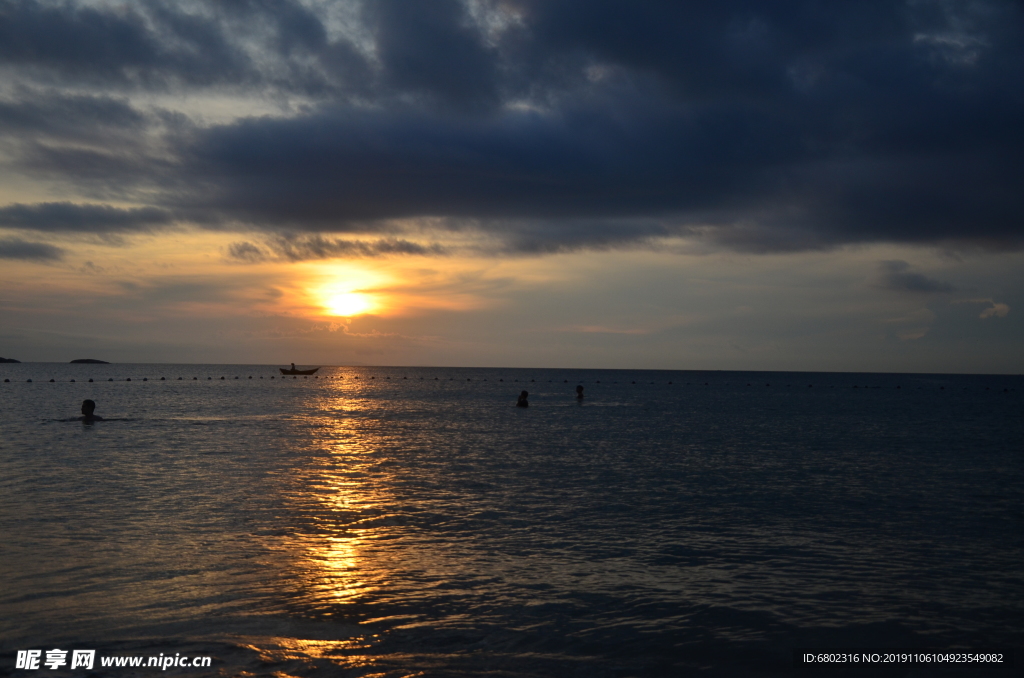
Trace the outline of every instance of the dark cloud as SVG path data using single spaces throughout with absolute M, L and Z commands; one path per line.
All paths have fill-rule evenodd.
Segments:
M 76 204 L 68 202 L 52 202 L 27 205 L 15 204 L 0 208 L 0 227 L 52 232 L 93 233 L 120 233 L 150 230 L 171 225 L 175 220 L 168 211 L 151 207 L 126 209 L 100 204 Z
M 45 82 L 163 91 L 191 87 L 229 86 L 233 89 L 262 88 L 313 95 L 344 94 L 342 88 L 358 91 L 369 76 L 368 64 L 348 39 L 329 40 L 323 18 L 297 0 L 240 0 L 188 3 L 153 0 L 118 6 L 89 5 L 74 2 L 50 3 L 33 0 L 0 0 L 0 64 L 20 68 L 24 75 Z
M 397 255 L 444 256 L 449 252 L 438 244 L 424 245 L 397 238 L 385 238 L 374 241 L 347 240 L 324 237 L 320 235 L 306 236 L 298 236 L 290 235 L 269 239 L 260 246 L 247 241 L 232 243 L 228 246 L 228 253 L 231 258 L 248 262 L 258 262 L 276 258 L 291 261 L 300 261 L 333 258 L 374 257 Z
M 498 89 L 500 85 L 496 50 L 487 48 L 479 30 L 469 24 L 466 8 L 456 0 L 435 0 L 426 3 L 415 0 L 382 0 L 367 4 L 367 13 L 376 38 L 377 54 L 383 68 L 384 84 L 401 91 L 411 91 L 465 108 L 492 107 L 498 103 Z
M 194 84 L 207 84 L 221 80 L 236 81 L 244 77 L 249 66 L 243 53 L 229 45 L 219 23 L 171 11 L 157 3 L 144 3 L 137 7 L 128 6 L 104 8 L 67 3 L 55 4 L 24 0 L 4 0 L 0 5 L 0 63 L 32 69 L 48 77 L 71 78 L 87 83 L 110 82 L 120 84 L 165 85 L 168 79 Z
M 252 263 L 263 261 L 267 259 L 267 254 L 264 250 L 250 242 L 245 241 L 228 244 L 228 254 L 231 258 Z
M 890 260 L 879 263 L 879 286 L 885 289 L 900 291 L 905 291 L 921 293 L 946 293 L 954 291 L 954 287 L 948 283 L 932 279 L 911 270 L 911 266 L 908 262 L 901 260 Z
M 44 243 L 30 242 L 18 239 L 7 238 L 9 239 L 0 239 L 0 259 L 28 260 L 33 261 L 48 262 L 59 261 L 64 257 L 64 250 L 58 247 Z
M 105 96 L 83 95 L 66 95 L 51 91 L 22 90 L 17 91 L 15 100 L 0 101 L 0 135 L 18 138 L 29 138 L 37 142 L 43 139 L 70 141 L 97 141 L 122 136 L 130 138 L 142 131 L 147 119 L 126 101 Z
M 146 155 L 137 147 L 85 148 L 38 143 L 19 156 L 23 168 L 85 186 L 92 195 L 138 196 L 139 201 L 206 225 L 236 222 L 276 232 L 394 232 L 396 219 L 431 217 L 437 224 L 488 231 L 516 251 L 541 252 L 642 243 L 672 235 L 698 236 L 723 247 L 754 252 L 824 248 L 866 241 L 1014 248 L 1024 246 L 1024 103 L 1017 84 L 1024 81 L 1024 9 L 1009 0 L 831 3 L 728 1 L 710 4 L 564 0 L 460 3 L 455 1 L 354 3 L 344 37 L 317 7 L 284 0 L 241 0 L 213 5 L 147 2 L 126 10 L 14 0 L 0 0 L 0 59 L 24 77 L 179 90 L 218 84 L 261 95 L 294 92 L 314 97 L 309 106 L 276 117 L 246 118 L 221 126 L 166 129 L 162 153 Z M 37 135 L 84 134 L 60 129 L 61 105 L 87 129 L 90 107 L 106 107 L 148 136 L 130 108 L 105 93 L 72 100 L 14 100 L 0 107 L 0 117 Z M 296 257 L 320 256 L 308 240 Z

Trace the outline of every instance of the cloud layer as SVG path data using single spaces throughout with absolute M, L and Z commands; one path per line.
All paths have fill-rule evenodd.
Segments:
M 681 235 L 744 252 L 816 249 L 861 242 L 904 242 L 958 247 L 1019 248 L 1024 242 L 1024 96 L 1024 9 L 1008 0 L 831 3 L 729 1 L 708 5 L 562 0 L 304 3 L 282 0 L 171 3 L 155 1 L 115 8 L 100 4 L 0 0 L 0 69 L 12 85 L 0 94 L 0 140 L 14 172 L 68 188 L 74 202 L 0 206 L 0 226 L 44 231 L 125 232 L 166 227 L 178 222 L 260 229 L 281 234 L 280 257 L 371 255 L 345 240 L 312 233 L 396 233 L 396 223 L 428 219 L 436 230 L 475 230 L 500 240 L 512 251 L 535 252 L 628 245 Z M 277 115 L 239 116 L 214 125 L 165 103 L 175 98 L 216 95 L 247 102 L 279 101 Z M 887 284 L 914 290 L 913 272 L 891 270 Z M 240 248 L 235 258 L 258 256 Z
M 63 258 L 64 252 L 61 248 L 44 243 L 32 242 L 14 238 L 0 239 L 0 259 L 23 260 L 45 262 L 57 261 Z
M 923 293 L 946 293 L 954 291 L 953 286 L 948 283 L 932 279 L 920 273 L 911 270 L 911 266 L 908 262 L 901 260 L 888 260 L 880 263 L 879 268 L 880 276 L 879 287 L 890 290 Z

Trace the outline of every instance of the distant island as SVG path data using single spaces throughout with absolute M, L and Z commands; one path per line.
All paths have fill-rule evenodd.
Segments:
M 20 363 L 20 361 L 16 359 L 8 358 L 4 358 L 0 357 L 0 363 Z
M 70 361 L 70 363 L 85 364 L 111 364 L 107 361 L 95 359 L 77 359 Z

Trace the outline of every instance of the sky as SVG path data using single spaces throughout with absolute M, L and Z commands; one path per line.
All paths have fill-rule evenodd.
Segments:
M 607 0 L 173 0 L 0 0 L 0 356 L 29 361 L 260 363 L 682 369 L 1022 373 L 1024 364 L 1024 3 L 1008 0 L 626 2 Z

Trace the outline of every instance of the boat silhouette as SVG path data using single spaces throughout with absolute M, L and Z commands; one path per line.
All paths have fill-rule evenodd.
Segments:
M 279 368 L 282 375 L 312 375 L 318 371 L 319 367 L 314 368 L 305 370 L 296 369 L 293 364 L 292 368 Z

